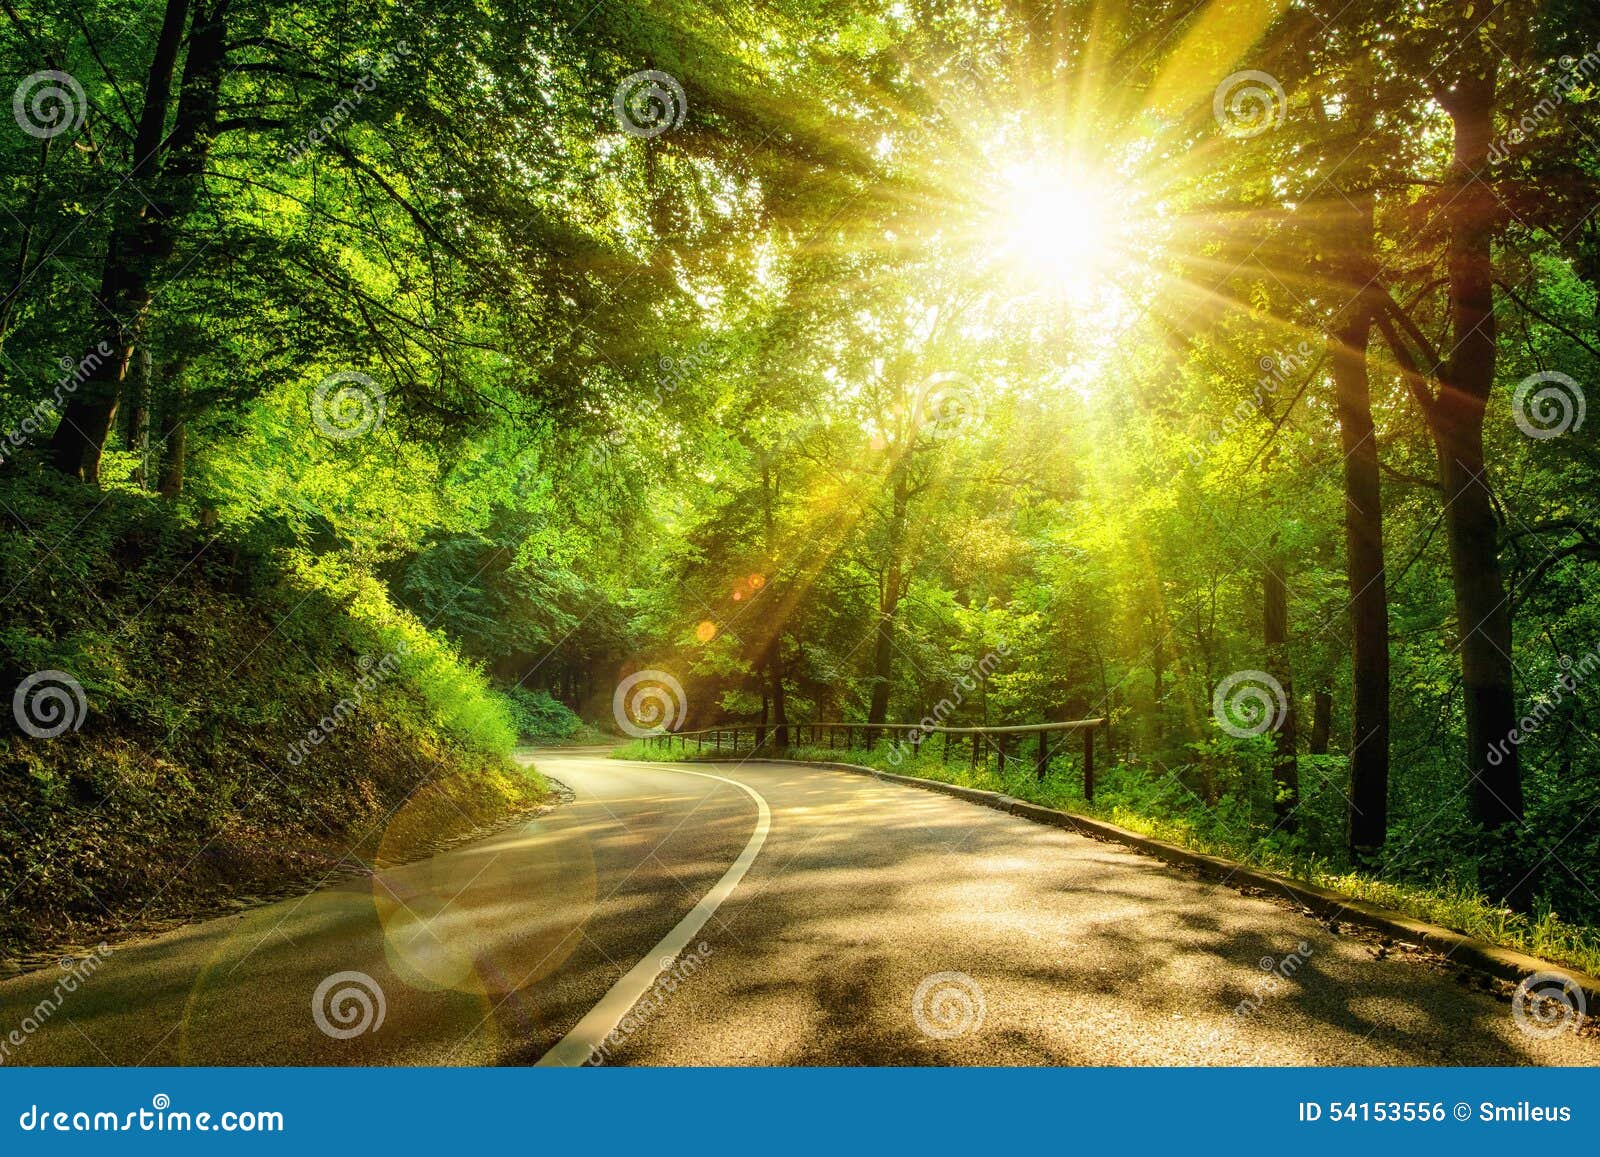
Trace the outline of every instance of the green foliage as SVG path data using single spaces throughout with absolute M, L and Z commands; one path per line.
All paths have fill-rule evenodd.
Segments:
M 569 741 L 586 735 L 589 731 L 580 718 L 565 705 L 554 699 L 545 691 L 531 691 L 514 685 L 503 692 L 510 706 L 512 718 L 521 742 L 532 744 Z
M 3 682 L 8 691 L 33 671 L 64 671 L 82 685 L 84 708 L 75 727 L 50 740 L 10 733 L 0 736 L 0 883 L 8 896 L 0 943 L 15 946 L 49 935 L 83 934 L 157 899 L 159 911 L 183 911 L 229 892 L 282 889 L 287 879 L 324 874 L 345 858 L 404 857 L 409 846 L 388 830 L 396 810 L 433 815 L 431 830 L 409 853 L 542 798 L 542 780 L 506 760 L 515 740 L 510 706 L 449 644 L 391 604 L 373 579 L 317 567 L 291 547 L 260 545 L 265 537 L 186 524 L 158 499 L 118 490 L 95 493 L 63 478 L 0 476 L 6 534 L 0 537 L 0 578 L 14 612 L 0 631 Z
M 215 830 L 263 789 L 304 829 L 370 813 L 398 784 L 353 786 L 404 750 L 497 770 L 516 741 L 575 738 L 578 718 L 611 727 L 612 692 L 627 673 L 657 667 L 682 682 L 687 726 L 774 718 L 1008 723 L 1105 716 L 1118 762 L 1100 802 L 1206 841 L 1344 871 L 1354 701 L 1343 408 L 1325 356 L 1350 303 L 1349 264 L 1372 249 L 1360 290 L 1405 312 L 1418 363 L 1447 360 L 1463 220 L 1486 230 L 1497 321 L 1483 431 L 1493 525 L 1468 562 L 1503 583 L 1518 704 L 1551 716 L 1519 740 L 1526 820 L 1486 849 L 1468 813 L 1460 594 L 1427 410 L 1381 326 L 1365 361 L 1380 464 L 1391 668 L 1389 842 L 1374 870 L 1395 887 L 1474 890 L 1491 850 L 1537 866 L 1536 901 L 1582 924 L 1598 924 L 1600 680 L 1553 695 L 1568 659 L 1600 648 L 1596 424 L 1529 438 L 1512 413 L 1518 382 L 1545 371 L 1590 381 L 1599 347 L 1600 233 L 1592 217 L 1599 102 L 1548 64 L 1600 41 L 1593 5 L 1500 6 L 1486 27 L 1446 0 L 1254 6 L 1225 37 L 1191 37 L 1193 5 L 1130 0 L 1103 21 L 1082 6 L 728 5 L 681 0 L 643 6 L 341 3 L 188 4 L 173 83 L 148 88 L 164 7 L 109 0 L 30 0 L 0 26 L 7 77 L 62 67 L 83 86 L 82 122 L 59 137 L 0 133 L 0 414 L 8 516 L 22 528 L 0 545 L 9 590 L 0 653 L 10 678 L 52 665 L 82 673 L 106 767 L 177 767 L 193 830 Z M 1237 741 L 1219 729 L 1211 699 L 1222 678 L 1277 663 L 1287 679 L 1302 799 L 1293 828 L 1276 824 L 1271 738 Z M 1483 210 L 1466 211 L 1446 94 L 1475 66 L 1496 79 L 1494 129 L 1555 109 L 1471 181 Z M 279 787 L 249 768 L 403 644 L 401 673 Z M 1269 132 L 1231 136 L 1213 102 L 1228 74 L 1261 67 L 1282 75 L 1287 105 Z M 618 123 L 612 102 L 622 79 L 648 67 L 685 86 L 682 123 L 645 137 Z M 66 769 L 72 739 L 14 757 L 50 817 L 111 772 Z M 1289 642 L 1267 655 L 1263 577 L 1285 574 Z M 1098 220 L 1003 218 L 1047 187 Z M 97 404 L 105 421 L 104 453 L 62 455 L 60 440 Z M 1056 227 L 1078 223 L 1085 255 L 1041 272 Z M 329 428 L 329 387 L 343 381 L 362 422 Z M 197 53 L 206 13 L 225 22 L 219 60 Z M 152 157 L 135 156 L 144 108 L 164 127 Z M 132 358 L 85 371 L 85 353 L 108 339 Z M 39 869 L 28 840 L 14 834 L 0 854 Z M 1369 195 L 1372 228 L 1357 238 L 1352 206 Z M 1326 735 L 1312 748 L 1313 705 L 1328 705 Z

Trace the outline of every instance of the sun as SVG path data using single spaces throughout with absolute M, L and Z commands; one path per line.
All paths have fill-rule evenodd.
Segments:
M 1006 261 L 1021 272 L 1074 298 L 1089 293 L 1105 276 L 1117 259 L 1126 225 L 1118 195 L 1106 176 L 1088 169 L 1054 168 L 1028 164 L 1016 164 L 1004 167 L 996 195 L 994 230 Z

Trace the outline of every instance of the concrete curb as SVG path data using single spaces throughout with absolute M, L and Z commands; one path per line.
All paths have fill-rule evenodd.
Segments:
M 1536 973 L 1554 973 L 1570 979 L 1583 989 L 1590 1008 L 1600 1015 L 1600 979 L 1531 955 L 1496 945 L 1313 885 L 1254 869 L 1234 861 L 1194 851 L 1124 829 L 1102 820 L 1038 805 L 998 793 L 841 763 L 774 759 L 711 758 L 689 762 L 764 763 L 832 769 L 871 776 L 892 783 L 934 791 L 1040 823 L 1074 831 L 1089 838 L 1119 843 L 1169 863 L 1196 871 L 1200 876 L 1278 892 L 1323 918 L 1343 920 L 1439 952 L 1460 964 L 1516 984 Z

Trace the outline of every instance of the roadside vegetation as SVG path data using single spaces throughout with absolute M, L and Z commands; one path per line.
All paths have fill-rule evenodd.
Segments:
M 1553 945 L 1600 923 L 1600 421 L 1583 415 L 1600 360 L 1600 9 L 1590 0 L 980 3 L 400 3 L 390 0 L 29 0 L 0 12 L 13 116 L 0 119 L 0 642 L 1 706 L 58 672 L 83 691 L 75 725 L 0 735 L 0 929 L 25 941 L 55 917 L 70 928 L 329 861 L 424 784 L 456 784 L 471 823 L 537 797 L 538 783 L 506 763 L 515 744 L 582 742 L 611 727 L 826 720 L 1014 724 L 1105 716 L 1113 736 L 1102 808 L 1196 845 L 1460 908 L 1453 921 Z
M 0 735 L 0 958 L 51 940 L 79 941 L 212 907 L 226 898 L 280 892 L 328 875 L 413 855 L 542 802 L 547 787 L 537 773 L 510 760 L 514 744 L 571 734 L 577 719 L 530 696 L 509 698 L 441 636 L 387 598 L 380 584 L 333 559 L 320 558 L 262 527 L 253 537 L 185 521 L 158 499 L 117 489 L 96 494 L 65 480 L 43 485 L 0 478 L 0 589 L 10 592 L 0 638 L 12 682 L 31 672 L 57 672 L 34 686 L 17 720 L 52 737 Z
M 947 763 L 936 751 L 937 739 L 922 754 L 892 757 L 888 745 L 850 749 L 802 746 L 771 753 L 771 757 L 821 763 L 841 763 L 988 791 L 1109 822 L 1133 832 L 1309 883 L 1474 937 L 1600 976 L 1600 934 L 1545 908 L 1528 915 L 1489 903 L 1477 888 L 1439 873 L 1420 859 L 1409 864 L 1399 855 L 1383 869 L 1356 871 L 1339 866 L 1335 859 L 1306 852 L 1303 843 L 1274 834 L 1270 817 L 1255 816 L 1233 796 L 1218 806 L 1208 806 L 1175 778 L 1155 779 L 1144 769 L 1121 765 L 1097 770 L 1094 802 L 1083 797 L 1081 763 L 1074 757 L 1054 757 L 1046 775 L 1040 778 L 1027 760 L 1011 761 L 1002 775 L 990 761 L 973 768 L 964 751 Z M 612 751 L 612 759 L 723 762 L 734 757 L 690 749 L 669 754 L 638 740 Z M 1309 816 L 1321 816 L 1336 831 L 1343 801 L 1331 785 L 1303 802 Z

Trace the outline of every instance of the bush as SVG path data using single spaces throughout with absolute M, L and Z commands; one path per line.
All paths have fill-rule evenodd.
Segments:
M 527 743 L 543 743 L 569 741 L 588 731 L 583 721 L 572 711 L 543 690 L 532 690 L 519 686 L 512 686 L 502 692 L 509 704 L 509 713 L 521 741 Z

